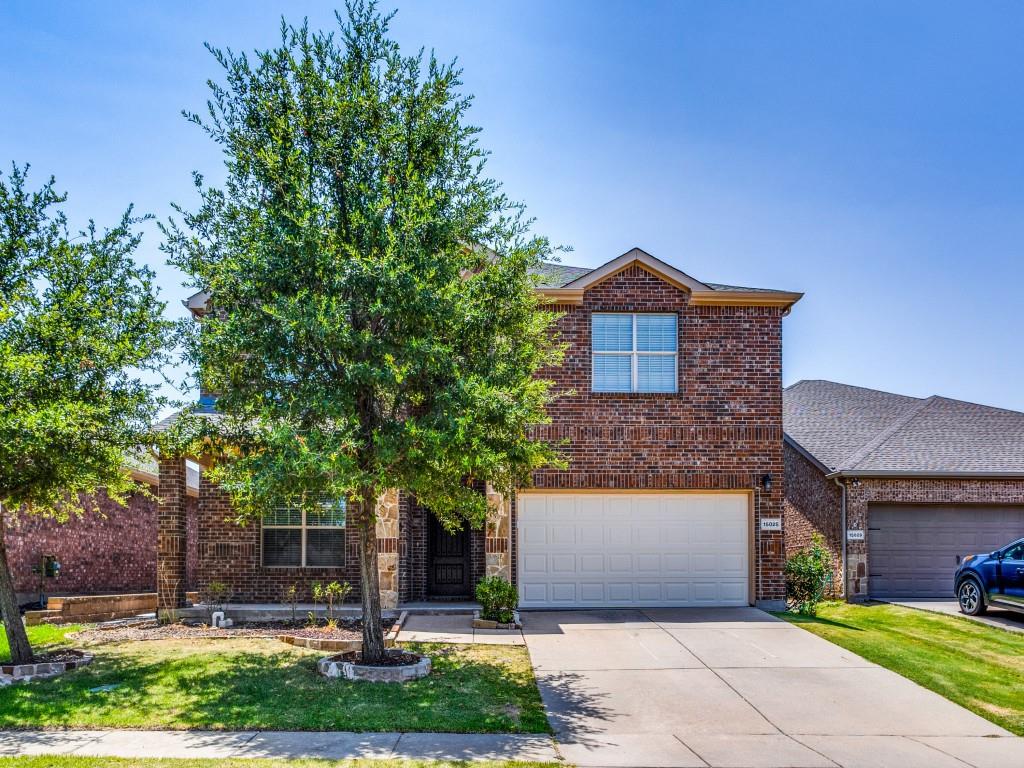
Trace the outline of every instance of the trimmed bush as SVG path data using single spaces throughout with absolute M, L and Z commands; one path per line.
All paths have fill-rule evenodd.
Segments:
M 513 620 L 513 611 L 518 607 L 518 596 L 516 588 L 508 581 L 500 576 L 490 576 L 482 579 L 478 582 L 475 592 L 476 598 L 481 606 L 481 618 L 487 620 L 510 624 Z
M 825 548 L 823 537 L 814 533 L 811 545 L 797 552 L 788 558 L 785 567 L 787 601 L 790 607 L 800 613 L 812 616 L 816 614 L 817 606 L 823 601 L 831 574 L 832 558 L 831 553 Z

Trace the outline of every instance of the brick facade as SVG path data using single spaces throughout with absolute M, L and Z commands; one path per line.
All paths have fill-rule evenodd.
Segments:
M 43 590 L 47 595 L 87 595 L 152 592 L 156 589 L 156 560 L 157 500 L 143 491 L 150 486 L 140 486 L 140 492 L 131 495 L 126 506 L 116 503 L 101 491 L 92 499 L 90 512 L 63 523 L 36 516 L 24 515 L 8 522 L 6 533 L 8 555 L 16 592 L 24 601 L 37 599 L 40 589 L 39 575 L 33 572 L 43 555 L 53 555 L 62 566 L 58 579 L 44 579 Z M 187 498 L 187 522 L 194 525 L 195 499 Z M 194 549 L 188 560 L 194 563 Z
M 563 366 L 540 373 L 553 382 L 558 398 L 548 407 L 552 422 L 533 429 L 535 437 L 564 444 L 569 468 L 541 470 L 534 475 L 534 486 L 544 489 L 595 489 L 730 490 L 754 492 L 755 599 L 773 601 L 783 599 L 784 532 L 759 532 L 759 517 L 783 518 L 784 478 L 782 449 L 781 322 L 785 310 L 776 306 L 695 306 L 687 293 L 635 263 L 585 292 L 582 305 L 560 305 L 559 336 L 569 346 Z M 261 566 L 259 524 L 240 526 L 233 521 L 229 501 L 220 490 L 201 481 L 196 531 L 198 554 L 193 583 L 197 589 L 214 580 L 230 584 L 236 601 L 274 601 L 293 582 L 308 590 L 311 580 L 348 580 L 358 592 L 357 533 L 350 526 L 344 567 L 336 569 L 268 569 Z M 591 393 L 590 314 L 596 311 L 671 312 L 679 316 L 678 394 Z M 403 492 L 379 541 L 397 554 L 392 587 L 403 602 L 427 597 L 429 513 Z M 474 581 L 488 572 L 517 578 L 516 502 L 487 494 L 494 508 L 484 529 L 470 533 L 471 570 Z M 761 489 L 761 477 L 772 475 L 771 491 Z
M 847 529 L 868 531 L 872 504 L 1024 504 L 1024 480 L 904 478 L 844 478 L 847 495 Z M 785 446 L 786 476 L 786 549 L 789 554 L 810 542 L 812 532 L 821 532 L 836 560 L 836 580 L 841 579 L 841 552 L 843 531 L 841 527 L 841 491 L 821 470 L 790 446 Z M 847 597 L 851 600 L 864 600 L 870 595 L 870 549 L 867 533 L 863 542 L 847 542 Z
M 692 306 L 687 293 L 636 264 L 585 291 L 582 304 L 557 307 L 564 313 L 558 324 L 559 338 L 569 346 L 562 366 L 542 372 L 560 396 L 548 408 L 552 421 L 533 430 L 535 435 L 549 441 L 565 441 L 569 468 L 544 470 L 534 474 L 535 487 L 555 489 L 644 489 L 755 490 L 756 600 L 783 599 L 784 532 L 758 532 L 760 517 L 782 518 L 784 475 L 782 448 L 781 322 L 784 310 L 774 306 Z M 590 314 L 603 311 L 678 313 L 678 394 L 591 393 Z M 773 480 L 771 492 L 760 491 L 760 478 L 769 473 Z
M 868 530 L 871 504 L 888 503 L 953 504 L 1024 504 L 1024 480 L 899 478 L 895 479 L 862 478 L 847 481 L 847 528 Z M 865 599 L 869 594 L 870 555 L 868 541 L 847 543 L 848 596 L 852 600 Z
M 811 544 L 813 533 L 819 533 L 833 556 L 832 594 L 842 593 L 841 552 L 842 539 L 841 518 L 842 490 L 835 483 L 828 479 L 821 470 L 788 443 L 784 447 L 786 497 L 784 503 L 784 520 L 786 551 L 787 556 Z

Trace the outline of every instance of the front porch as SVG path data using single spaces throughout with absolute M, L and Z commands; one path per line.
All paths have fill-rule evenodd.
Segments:
M 235 523 L 227 494 L 200 473 L 198 499 L 192 521 L 186 517 L 185 458 L 163 456 L 159 458 L 157 570 L 158 608 L 162 616 L 172 612 L 183 617 L 206 614 L 208 608 L 187 605 L 185 591 L 198 591 L 201 596 L 212 582 L 226 585 L 232 613 L 242 609 L 253 615 L 292 615 L 287 593 L 295 586 L 302 616 L 312 610 L 313 583 L 347 582 L 353 587 L 349 600 L 358 600 L 359 582 L 357 531 L 348 520 L 333 543 L 336 562 L 299 567 L 268 562 L 264 552 L 264 534 L 260 522 Z M 514 503 L 488 486 L 480 485 L 488 500 L 489 512 L 484 528 L 453 533 L 444 530 L 435 517 L 409 494 L 394 488 L 381 495 L 376 510 L 378 569 L 382 606 L 391 612 L 411 607 L 436 613 L 472 611 L 475 584 L 486 575 L 498 575 L 513 580 Z

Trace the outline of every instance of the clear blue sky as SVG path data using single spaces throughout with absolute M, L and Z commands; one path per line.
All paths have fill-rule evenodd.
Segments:
M 576 250 L 563 261 L 594 266 L 637 245 L 703 280 L 805 291 L 785 325 L 785 379 L 824 378 L 922 396 L 937 394 L 1024 410 L 1024 258 L 1024 55 L 1024 3 L 559 2 L 403 2 L 392 29 L 405 48 L 433 47 L 443 59 L 458 56 L 475 103 L 472 115 L 493 155 L 490 172 L 537 217 L 537 230 Z M 324 27 L 333 24 L 332 5 L 321 3 L 46 3 L 6 0 L 0 8 L 4 45 L 0 68 L 0 162 L 32 162 L 38 182 L 52 172 L 72 197 L 71 217 L 111 223 L 128 202 L 163 218 L 172 200 L 193 204 L 189 173 L 195 168 L 217 178 L 221 159 L 209 141 L 178 114 L 205 104 L 205 80 L 219 74 L 202 42 L 246 50 L 275 43 L 280 14 Z M 157 229 L 149 226 L 140 256 L 158 269 L 171 312 L 181 315 L 182 277 L 163 265 Z

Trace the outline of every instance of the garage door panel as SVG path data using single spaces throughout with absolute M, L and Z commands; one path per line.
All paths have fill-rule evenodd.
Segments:
M 748 600 L 748 502 L 746 494 L 532 494 L 521 494 L 518 507 L 521 563 L 520 590 L 522 607 L 658 605 L 746 605 Z
M 883 598 L 904 597 L 950 597 L 953 590 L 953 577 L 957 556 L 992 551 L 1024 535 L 1024 506 L 890 505 L 872 505 L 869 509 L 869 531 L 870 589 L 872 596 Z

